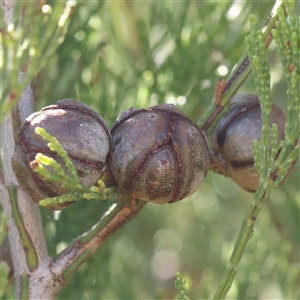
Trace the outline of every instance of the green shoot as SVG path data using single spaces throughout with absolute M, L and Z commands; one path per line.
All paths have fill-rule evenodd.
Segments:
M 96 186 L 88 187 L 81 185 L 74 165 L 66 152 L 59 143 L 56 138 L 52 136 L 43 129 L 44 128 L 36 128 L 36 132 L 49 142 L 48 147 L 60 157 L 64 163 L 65 169 L 57 162 L 53 159 L 40 153 L 37 154 L 34 161 L 30 163 L 31 168 L 41 176 L 45 180 L 54 182 L 58 182 L 65 188 L 70 191 L 70 193 L 56 197 L 43 199 L 38 203 L 42 206 L 45 206 L 53 204 L 61 204 L 67 202 L 71 202 L 78 201 L 82 199 L 91 200 L 89 199 L 100 200 L 107 200 L 113 191 L 113 188 L 106 188 L 105 182 L 106 178 L 105 176 L 99 179 Z
M 263 205 L 264 200 L 270 192 L 276 189 L 291 169 L 295 161 L 300 156 L 300 148 L 299 141 L 300 129 L 299 122 L 300 118 L 299 79 L 300 74 L 299 63 L 299 27 L 293 13 L 293 3 L 286 2 L 287 19 L 281 6 L 278 10 L 279 19 L 276 23 L 276 29 L 272 30 L 275 41 L 278 46 L 283 67 L 284 74 L 287 80 L 287 121 L 285 127 L 285 140 L 279 143 L 277 141 L 277 126 L 274 124 L 270 124 L 271 99 L 270 88 L 270 77 L 269 68 L 266 57 L 266 48 L 263 33 L 255 29 L 255 17 L 250 15 L 251 33 L 245 40 L 248 46 L 248 50 L 252 72 L 260 101 L 262 112 L 262 131 L 260 144 L 257 140 L 253 141 L 253 151 L 255 168 L 259 174 L 259 186 L 247 212 L 239 233 L 228 265 L 221 281 L 213 298 L 214 299 L 225 299 L 237 272 L 237 268 L 247 244 L 252 235 L 253 228 L 259 214 Z
M 177 290 L 178 294 L 178 300 L 185 300 L 189 299 L 187 295 L 186 282 L 186 281 L 178 271 L 175 274 L 176 279 L 175 280 L 175 286 Z
M 55 52 L 64 39 L 69 22 L 73 7 L 72 1 L 56 1 L 53 6 L 47 4 L 41 5 L 38 2 L 25 4 L 21 1 L 16 1 L 14 5 L 14 13 L 11 21 L 2 31 L 3 56 L 0 60 L 0 67 L 2 74 L 8 74 L 2 77 L 1 92 L 2 97 L 0 123 L 4 120 L 5 117 L 17 103 L 23 91 L 28 85 L 39 73 L 48 62 L 50 58 Z M 41 24 L 41 26 L 32 26 L 32 24 Z M 22 75 L 19 73 L 22 69 Z

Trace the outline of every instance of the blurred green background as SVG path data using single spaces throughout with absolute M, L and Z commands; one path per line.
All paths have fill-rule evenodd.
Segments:
M 257 15 L 259 28 L 263 26 L 274 3 L 257 1 L 226 1 L 222 2 L 202 1 L 166 1 L 162 2 L 150 1 L 90 1 L 78 3 L 71 20 L 65 40 L 36 80 L 37 110 L 60 99 L 71 98 L 81 100 L 96 109 L 111 127 L 120 112 L 132 107 L 139 108 L 166 102 L 176 104 L 192 121 L 196 122 L 212 99 L 215 85 L 219 79 L 226 77 L 245 50 L 244 38 L 249 32 L 248 18 L 250 13 Z M 242 221 L 252 197 L 227 178 L 209 172 L 205 182 L 193 196 L 173 205 L 148 204 L 133 221 L 120 230 L 102 246 L 88 262 L 81 266 L 69 282 L 60 292 L 56 299 L 175 299 L 174 273 L 179 270 L 187 280 L 190 299 L 207 299 L 212 296 L 227 264 Z M 299 292 L 299 161 L 293 173 L 278 190 L 274 191 L 267 200 L 256 224 L 253 237 L 249 243 L 239 267 L 239 272 L 226 299 L 298 299 Z M 46 238 L 50 254 L 55 257 L 68 243 L 95 223 L 112 202 L 81 201 L 58 213 L 41 208 Z M 286 84 L 282 76 L 281 64 L 275 44 L 271 44 L 269 54 L 272 77 L 271 81 L 273 101 L 284 109 Z M 256 92 L 251 75 L 238 93 Z M 55 5 L 55 1 L 48 1 L 48 5 Z

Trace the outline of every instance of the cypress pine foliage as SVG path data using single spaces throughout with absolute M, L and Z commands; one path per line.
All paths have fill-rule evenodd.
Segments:
M 131 107 L 140 108 L 165 102 L 176 104 L 194 123 L 202 119 L 214 95 L 214 88 L 220 78 L 225 79 L 248 47 L 252 74 L 239 88 L 238 93 L 259 93 L 263 112 L 263 138 L 261 144 L 254 142 L 255 165 L 260 174 L 261 187 L 255 195 L 242 191 L 229 179 L 210 172 L 205 182 L 196 193 L 189 198 L 172 205 L 148 204 L 132 221 L 119 231 L 76 271 L 58 295 L 57 299 L 176 299 L 211 299 L 224 299 L 226 295 L 231 299 L 293 299 L 298 297 L 299 263 L 299 161 L 292 173 L 279 188 L 279 183 L 299 154 L 299 19 L 299 4 L 286 3 L 287 20 L 283 10 L 278 11 L 279 19 L 272 33 L 275 40 L 266 51 L 261 30 L 274 3 L 238 2 L 234 1 L 216 2 L 185 1 L 181 2 L 137 2 L 117 1 L 62 2 L 53 0 L 43 4 L 28 5 L 22 24 L 18 27 L 23 4 L 16 1 L 13 24 L 2 30 L 2 83 L 1 122 L 5 119 L 19 98 L 24 88 L 31 82 L 35 86 L 36 110 L 65 98 L 77 99 L 93 107 L 111 126 L 121 112 Z M 116 200 L 116 194 L 112 192 L 106 201 L 80 201 L 59 213 L 40 207 L 49 255 L 56 258 L 75 238 L 91 228 L 101 226 L 97 222 Z M 276 127 L 269 128 L 268 113 L 270 100 L 287 111 L 286 141 L 276 146 Z M 0 294 L 5 299 L 13 299 L 13 285 L 9 284 L 9 268 L 5 262 L 1 262 L 0 271 L 3 279 Z M 255 229 L 248 221 L 252 216 L 255 207 Z M 100 191 L 85 191 L 88 199 Z M 1 222 L 1 236 L 5 236 L 5 222 Z M 22 80 L 18 79 L 18 70 L 25 70 Z M 283 147 L 280 156 L 276 157 L 277 147 Z M 70 269 L 63 274 L 68 278 L 74 269 Z M 174 287 L 174 275 L 177 270 L 185 274 L 176 273 L 176 282 Z M 271 176 L 275 171 L 277 175 L 274 181 Z M 88 240 L 95 232 L 89 231 Z

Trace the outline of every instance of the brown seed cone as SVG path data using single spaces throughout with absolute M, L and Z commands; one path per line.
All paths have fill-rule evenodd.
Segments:
M 62 187 L 60 183 L 45 181 L 35 172 L 29 167 L 30 163 L 34 160 L 37 153 L 41 153 L 53 158 L 65 168 L 63 163 L 56 153 L 50 150 L 47 145 L 48 142 L 35 132 L 36 127 L 42 127 L 50 134 L 56 138 L 67 153 L 75 166 L 81 184 L 89 187 L 95 185 L 105 170 L 106 168 L 106 157 L 110 149 L 111 139 L 109 130 L 105 122 L 95 111 L 85 104 L 75 100 L 67 99 L 56 102 L 58 103 L 44 108 L 28 117 L 21 127 L 19 135 L 19 145 L 16 149 L 13 159 L 13 169 L 22 187 L 30 194 L 33 199 L 36 203 L 45 198 L 59 196 L 70 192 Z M 61 205 L 55 205 L 47 208 L 56 209 L 61 209 L 72 203 L 65 203 Z
M 108 166 L 117 183 L 120 187 L 129 191 L 135 197 L 142 200 L 161 204 L 166 202 L 170 203 L 178 201 L 190 195 L 196 191 L 206 177 L 209 161 L 208 151 L 205 137 L 198 127 L 191 122 L 180 110 L 173 105 L 167 104 L 162 104 L 150 108 L 137 110 L 133 109 L 124 112 L 118 119 L 111 131 L 112 137 L 112 150 L 109 156 Z
M 262 125 L 261 118 L 261 110 L 259 100 L 256 94 L 248 94 L 246 95 L 237 95 L 233 97 L 225 114 L 220 120 L 217 125 L 212 136 L 212 146 L 216 157 L 221 154 L 223 159 L 221 163 L 223 170 L 220 172 L 231 178 L 242 188 L 253 193 L 257 189 L 259 176 L 255 170 L 252 149 L 252 141 L 255 139 L 260 142 Z M 286 122 L 286 118 L 285 114 L 277 105 L 273 104 L 270 119 L 270 124 L 277 123 L 278 135 L 278 142 L 284 139 L 284 127 Z

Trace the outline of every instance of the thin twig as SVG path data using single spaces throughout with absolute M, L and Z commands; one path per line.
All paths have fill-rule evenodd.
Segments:
M 262 33 L 255 30 L 253 25 L 254 21 L 253 15 L 250 19 L 252 30 L 251 36 L 247 37 L 246 41 L 249 46 L 249 54 L 253 71 L 254 81 L 256 85 L 262 109 L 262 130 L 260 144 L 256 141 L 253 142 L 253 155 L 255 163 L 255 167 L 259 174 L 259 186 L 247 212 L 239 232 L 233 251 L 226 269 L 221 281 L 214 295 L 213 299 L 225 299 L 237 272 L 237 268 L 247 244 L 252 235 L 253 228 L 265 200 L 269 193 L 273 190 L 278 187 L 280 181 L 273 174 L 277 174 L 278 170 L 276 163 L 278 158 L 276 154 L 278 150 L 274 152 L 272 146 L 277 145 L 277 127 L 270 124 L 270 109 L 271 105 L 269 85 L 269 69 L 266 58 L 266 51 L 263 43 L 264 37 Z M 299 155 L 299 143 L 296 147 L 299 128 L 296 123 L 297 135 L 293 139 L 289 138 L 290 132 L 286 132 L 285 140 L 280 149 L 280 153 L 287 153 L 286 166 L 281 162 L 283 177 L 287 175 L 289 170 L 293 165 L 294 161 Z M 286 12 L 284 7 L 278 8 L 278 13 L 281 17 L 278 27 L 285 21 Z M 293 81 L 287 76 L 288 89 L 293 90 L 297 90 L 299 86 L 293 86 Z M 299 97 L 293 97 L 293 103 L 296 110 L 299 101 Z M 297 53 L 291 53 L 290 60 L 297 56 L 299 51 L 294 51 Z M 288 109 L 288 115 L 293 115 L 293 109 Z M 290 31 L 290 37 L 294 33 Z M 298 73 L 293 75 L 299 75 L 299 68 Z M 269 137 L 272 132 L 272 138 Z M 289 146 L 293 145 L 294 149 Z M 293 127 L 288 130 L 293 130 Z
M 81 264 L 88 260 L 99 247 L 101 245 L 114 233 L 133 218 L 146 204 L 148 202 L 138 200 L 132 196 L 121 194 L 122 200 L 117 204 L 113 205 L 101 219 L 88 231 L 76 239 L 55 259 L 51 262 L 51 272 L 56 275 L 59 281 L 64 284 L 68 281 L 75 271 L 79 268 Z M 127 203 L 126 201 L 126 197 L 128 197 Z
M 211 126 L 214 122 L 219 114 L 223 109 L 227 105 L 228 105 L 231 99 L 236 93 L 240 87 L 245 81 L 248 77 L 251 72 L 251 69 L 249 63 L 248 51 L 247 48 L 244 54 L 239 61 L 237 65 L 230 74 L 226 81 L 226 85 L 223 91 L 222 96 L 219 100 L 214 96 L 211 103 L 197 123 L 201 130 L 206 131 L 208 135 L 212 130 Z M 284 7 L 282 1 L 276 1 L 271 13 L 263 29 L 265 44 L 266 48 L 268 48 L 273 38 L 271 30 L 275 28 L 275 23 L 279 18 L 277 12 L 279 7 Z

